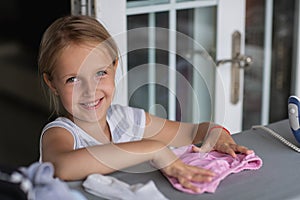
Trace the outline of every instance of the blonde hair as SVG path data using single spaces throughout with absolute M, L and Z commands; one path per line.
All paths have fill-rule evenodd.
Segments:
M 71 44 L 79 44 L 100 43 L 104 43 L 105 48 L 106 48 L 114 61 L 118 58 L 119 53 L 117 46 L 115 42 L 109 33 L 105 28 L 99 21 L 94 18 L 89 16 L 78 15 L 76 16 L 65 16 L 58 19 L 51 24 L 46 30 L 43 35 L 40 45 L 38 60 L 39 75 L 41 82 L 42 88 L 46 95 L 49 99 L 50 103 L 50 108 L 58 115 L 63 113 L 65 109 L 61 105 L 60 100 L 50 89 L 44 81 L 43 76 L 45 74 L 51 79 L 56 66 L 56 63 L 61 54 L 63 50 Z

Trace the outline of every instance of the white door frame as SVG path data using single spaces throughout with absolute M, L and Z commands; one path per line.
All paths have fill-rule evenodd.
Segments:
M 115 40 L 118 46 L 121 55 L 121 60 L 119 60 L 119 64 L 117 73 L 127 72 L 127 37 L 126 33 L 127 29 L 126 14 L 126 0 L 113 0 L 114 2 L 113 4 L 111 0 L 95 0 L 95 16 L 107 29 Z M 117 87 L 116 95 L 122 96 L 122 98 L 115 98 L 113 103 L 124 105 L 128 105 L 128 87 L 127 76 L 118 79 Z M 118 73 L 117 76 L 118 78 Z
M 223 125 L 227 127 L 233 133 L 241 131 L 242 127 L 243 96 L 243 92 L 244 72 L 242 68 L 240 71 L 240 93 L 239 100 L 237 104 L 232 104 L 230 100 L 231 74 L 231 63 L 227 63 L 222 65 L 217 68 L 216 78 L 215 97 L 215 122 Z M 240 31 L 242 40 L 241 45 L 241 53 L 244 53 L 245 27 L 245 0 L 227 0 L 225 1 L 219 1 L 218 5 L 217 20 L 217 46 L 216 59 L 218 60 L 231 58 L 232 40 L 232 33 L 235 31 Z

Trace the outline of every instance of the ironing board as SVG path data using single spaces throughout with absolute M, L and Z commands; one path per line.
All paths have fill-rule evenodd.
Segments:
M 141 183 L 147 183 L 150 179 L 154 181 L 158 189 L 169 199 L 184 200 L 196 199 L 207 200 L 225 200 L 223 199 L 238 200 L 294 200 L 300 200 L 300 154 L 290 148 L 263 130 L 259 129 L 254 130 L 250 129 L 233 135 L 234 140 L 239 144 L 246 146 L 254 150 L 258 156 L 262 158 L 263 162 L 263 166 L 258 170 L 245 170 L 236 174 L 231 174 L 221 181 L 215 193 L 207 193 L 196 195 L 184 193 L 173 188 L 164 176 L 157 170 L 145 173 L 116 172 L 110 175 L 130 184 Z M 297 144 L 290 130 L 288 119 L 286 119 L 267 126 L 295 144 Z M 94 200 L 100 200 L 101 198 L 88 193 L 83 190 L 81 181 L 75 181 L 73 182 L 68 182 L 70 188 L 78 190 L 89 199 Z

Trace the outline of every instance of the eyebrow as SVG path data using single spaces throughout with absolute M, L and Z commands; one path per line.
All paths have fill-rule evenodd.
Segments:
M 112 63 L 105 65 L 107 66 L 100 66 L 96 69 L 98 70 L 105 69 L 109 69 L 107 68 L 113 67 L 113 65 L 114 61 L 110 62 Z
M 67 74 L 60 77 L 62 79 L 69 77 L 74 77 L 78 76 L 78 74 L 70 73 L 72 74 Z
M 99 66 L 98 69 L 97 67 L 95 71 L 105 70 L 112 67 L 113 66 L 113 62 L 105 66 Z M 62 76 L 59 77 L 62 79 L 69 77 L 77 77 L 78 75 L 78 73 L 69 73 L 71 74 L 66 74 Z

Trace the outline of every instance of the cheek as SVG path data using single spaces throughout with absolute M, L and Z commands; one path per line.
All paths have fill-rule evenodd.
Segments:
M 71 91 L 65 91 L 67 90 L 63 91 L 64 92 L 60 93 L 60 98 L 62 103 L 64 107 L 68 110 L 72 108 L 73 101 L 75 101 L 77 97 L 76 97 L 75 93 L 76 94 L 75 92 Z
M 111 96 L 113 96 L 115 91 L 115 83 L 116 82 L 112 81 L 110 86 L 109 91 L 111 94 Z
M 100 81 L 100 84 L 98 84 L 98 88 L 102 90 L 102 91 L 106 91 L 104 92 L 108 94 L 113 94 L 115 89 L 115 84 L 114 80 L 110 79 L 108 79 Z
M 116 81 L 112 80 L 110 82 L 110 89 L 112 89 L 112 92 L 115 88 L 115 82 Z

